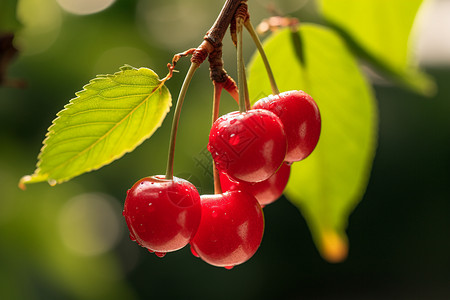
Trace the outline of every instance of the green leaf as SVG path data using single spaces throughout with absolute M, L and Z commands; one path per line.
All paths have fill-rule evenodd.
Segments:
M 321 136 L 317 147 L 309 157 L 292 165 L 290 180 L 285 191 L 287 198 L 300 209 L 305 218 L 312 233 L 315 242 L 322 256 L 329 261 L 334 262 L 341 261 L 346 257 L 348 248 L 345 231 L 349 215 L 364 194 L 372 164 L 375 151 L 377 134 L 377 112 L 373 92 L 361 73 L 354 57 L 341 37 L 333 31 L 320 26 L 303 24 L 296 33 L 286 29 L 274 34 L 264 43 L 264 47 L 281 91 L 294 90 L 303 90 L 312 96 L 318 104 L 321 113 L 322 123 Z M 256 100 L 271 93 L 270 85 L 260 55 L 254 55 L 249 67 L 249 78 L 250 98 Z
M 394 80 L 416 92 L 426 95 L 434 94 L 436 88 L 432 79 L 418 69 L 416 60 L 409 49 L 410 43 L 410 35 L 416 15 L 421 5 L 424 0 L 398 0 L 394 1 L 386 0 L 319 0 L 321 11 L 326 21 L 340 33 L 359 55 Z
M 52 185 L 66 181 L 76 176 L 99 168 L 121 157 L 126 153 L 131 151 L 152 135 L 161 124 L 170 108 L 171 104 L 171 96 L 163 81 L 159 79 L 156 73 L 146 68 L 137 69 L 129 66 L 123 66 L 121 70 L 113 75 L 100 75 L 83 88 L 57 116 L 49 130 L 40 153 L 36 171 L 30 176 L 24 176 L 19 184 L 22 188 L 27 183 L 47 181 Z

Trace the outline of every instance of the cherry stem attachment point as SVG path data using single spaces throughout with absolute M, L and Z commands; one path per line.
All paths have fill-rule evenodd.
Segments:
M 279 90 L 276 84 L 274 76 L 269 63 L 261 42 L 258 35 L 254 29 L 251 23 L 249 18 L 245 21 L 244 25 L 252 38 L 260 54 L 267 72 L 271 86 L 272 92 L 275 95 L 279 94 Z
M 173 180 L 173 168 L 174 162 L 175 144 L 178 125 L 181 113 L 181 109 L 191 80 L 195 72 L 200 66 L 198 63 L 192 62 L 182 85 L 178 98 L 173 118 L 169 146 L 168 157 L 165 178 L 169 180 Z

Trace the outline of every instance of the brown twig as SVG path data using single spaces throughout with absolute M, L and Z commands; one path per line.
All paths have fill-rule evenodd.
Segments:
M 210 67 L 210 78 L 213 83 L 220 85 L 238 102 L 238 88 L 235 82 L 228 74 L 224 68 L 222 57 L 222 41 L 229 26 L 235 27 L 236 14 L 248 16 L 246 0 L 226 0 L 226 1 L 221 11 L 213 25 L 207 32 L 204 37 L 204 41 L 195 49 L 191 49 L 183 53 L 192 54 L 191 62 L 201 65 L 207 57 Z M 169 70 L 173 69 L 175 65 L 173 60 L 172 65 L 168 64 Z M 178 55 L 176 62 L 180 57 L 186 55 Z
M 227 1 L 218 18 L 212 27 L 205 36 L 205 41 L 209 42 L 213 49 L 209 54 L 208 60 L 210 65 L 210 77 L 214 85 L 220 85 L 224 89 L 238 102 L 238 88 L 235 81 L 229 76 L 224 68 L 222 57 L 222 40 L 227 29 L 230 25 L 230 33 L 235 32 L 236 17 L 237 15 L 241 16 L 248 17 L 247 1 L 238 0 L 240 1 Z
M 223 69 L 223 62 L 221 61 L 222 49 L 221 51 L 223 38 L 239 7 L 246 4 L 247 0 L 226 0 L 224 5 L 215 22 L 205 35 L 202 43 L 197 48 L 188 50 L 182 53 L 176 54 L 172 60 L 172 64 L 168 64 L 169 72 L 173 72 L 176 62 L 182 57 L 192 53 L 191 62 L 200 65 L 212 54 L 212 58 L 208 61 L 212 64 L 211 78 L 213 81 L 222 82 L 226 80 L 226 73 Z
M 175 146 L 176 136 L 181 109 L 187 89 L 195 71 L 204 61 L 204 60 L 210 56 L 210 62 L 212 75 L 217 77 L 218 81 L 213 79 L 213 83 L 220 82 L 215 91 L 215 98 L 220 98 L 220 92 L 222 88 L 222 82 L 229 82 L 229 76 L 223 68 L 222 53 L 222 40 L 228 27 L 240 4 L 244 3 L 248 0 L 226 0 L 226 1 L 220 13 L 212 27 L 205 35 L 204 40 L 197 48 L 188 50 L 182 53 L 174 55 L 172 60 L 172 64 L 168 63 L 169 73 L 162 81 L 168 80 L 172 75 L 177 61 L 182 57 L 192 54 L 190 68 L 186 76 L 178 98 L 173 120 L 170 139 L 167 165 L 166 170 L 166 179 L 173 179 L 173 167 Z
M 215 48 L 222 43 L 223 38 L 240 4 L 248 2 L 245 0 L 226 0 L 226 1 L 218 17 L 213 25 L 210 29 L 205 36 L 205 40 L 209 41 Z
M 237 45 L 236 26 L 236 19 L 240 18 L 245 22 L 249 18 L 248 7 L 246 2 L 242 2 L 236 11 L 235 15 L 234 15 L 230 25 L 230 33 L 232 41 L 235 46 Z

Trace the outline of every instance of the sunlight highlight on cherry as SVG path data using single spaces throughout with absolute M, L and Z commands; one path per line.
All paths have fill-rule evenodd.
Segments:
M 309 156 L 315 148 L 319 140 L 321 129 L 321 118 L 319 109 L 316 103 L 311 96 L 304 92 L 295 90 L 281 93 L 277 95 L 271 95 L 256 102 L 253 106 L 254 109 L 265 109 L 274 113 L 280 118 L 285 130 L 288 146 L 285 160 L 289 162 L 293 162 L 302 160 Z
M 262 240 L 264 229 L 264 217 L 261 207 L 255 198 L 251 195 L 242 191 L 230 191 L 222 194 L 208 195 L 201 196 L 202 210 L 202 217 L 200 225 L 196 234 L 191 242 L 192 253 L 211 265 L 229 268 L 241 264 L 251 258 L 257 250 Z
M 239 180 L 250 182 L 259 182 L 267 179 L 275 173 L 281 165 L 285 158 L 287 146 L 286 138 L 282 124 L 279 118 L 274 114 L 266 110 L 256 109 L 245 112 L 232 112 L 222 116 L 215 121 L 211 129 L 209 137 L 208 149 L 212 155 L 217 169 L 225 173 L 232 178 Z

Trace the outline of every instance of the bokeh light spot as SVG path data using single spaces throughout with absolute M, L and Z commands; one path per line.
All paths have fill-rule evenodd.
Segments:
M 18 44 L 22 54 L 32 55 L 40 53 L 48 49 L 55 41 L 60 31 L 62 20 L 61 10 L 54 1 L 44 0 L 23 0 L 18 2 L 17 13 L 18 18 L 23 25 L 23 28 L 19 31 L 15 42 Z
M 85 15 L 97 13 L 104 10 L 113 4 L 116 0 L 56 0 L 61 7 L 61 8 L 70 13 L 80 15 Z
M 101 254 L 110 250 L 118 243 L 121 235 L 122 228 L 120 225 L 120 214 L 121 210 L 116 200 L 105 194 L 91 193 L 93 194 L 82 194 L 72 198 L 63 207 L 59 215 L 59 230 L 60 236 L 65 246 L 75 253 L 84 256 L 92 256 Z
M 433 0 L 424 3 L 416 19 L 412 39 L 414 48 L 414 52 L 417 56 L 421 65 L 434 67 L 439 66 L 450 66 L 450 1 L 444 0 Z

